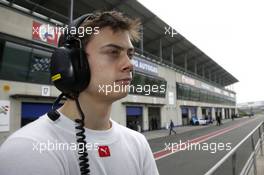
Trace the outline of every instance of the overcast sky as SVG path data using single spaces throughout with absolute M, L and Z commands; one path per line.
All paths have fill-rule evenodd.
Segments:
M 149 9 L 177 31 L 209 56 L 225 69 L 239 80 L 239 82 L 234 84 L 233 88 L 237 94 L 237 102 L 261 101 L 264 100 L 264 47 L 264 1 L 258 0 L 187 0 L 137 0 Z

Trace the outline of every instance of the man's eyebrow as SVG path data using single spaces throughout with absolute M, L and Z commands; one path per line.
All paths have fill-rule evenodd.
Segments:
M 119 45 L 113 44 L 108 44 L 104 46 L 103 45 L 102 50 L 104 48 L 111 47 L 121 50 L 126 50 L 126 49 L 130 51 L 134 51 L 135 50 L 134 47 L 125 48 Z

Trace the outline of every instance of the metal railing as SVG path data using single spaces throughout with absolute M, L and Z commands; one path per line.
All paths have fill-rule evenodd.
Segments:
M 233 175 L 248 175 L 250 171 L 253 167 L 253 175 L 258 175 L 257 174 L 256 156 L 260 149 L 260 153 L 262 157 L 263 155 L 263 142 L 264 126 L 264 122 L 262 122 L 252 131 L 241 141 L 229 152 L 216 164 L 204 175 L 210 175 L 223 174 L 221 173 L 224 168 L 226 172 L 227 170 L 226 166 L 227 167 L 229 168 L 228 174 Z M 242 161 L 237 157 L 239 156 L 238 151 L 242 152 L 242 154 L 248 154 L 244 151 L 249 148 L 248 146 L 250 146 L 250 150 L 248 158 L 244 164 L 239 164 L 238 161 Z M 244 149 L 240 150 L 242 146 L 244 146 Z

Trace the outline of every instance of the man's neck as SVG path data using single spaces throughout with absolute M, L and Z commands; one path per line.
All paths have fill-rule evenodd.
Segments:
M 90 129 L 97 130 L 106 130 L 110 128 L 111 128 L 110 115 L 112 103 L 107 102 L 89 97 L 79 96 L 79 101 L 80 105 L 85 117 L 85 127 Z M 80 118 L 80 114 L 76 105 L 76 102 L 73 100 L 67 100 L 64 104 L 59 110 L 60 112 L 69 118 L 73 120 L 79 118 Z

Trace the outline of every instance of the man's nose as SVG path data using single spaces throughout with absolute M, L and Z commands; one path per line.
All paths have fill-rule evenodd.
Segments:
M 122 67 L 122 71 L 128 72 L 132 72 L 133 70 L 133 66 L 132 59 L 130 58 L 126 55 L 124 59 L 124 63 Z

